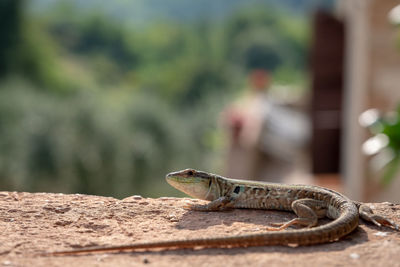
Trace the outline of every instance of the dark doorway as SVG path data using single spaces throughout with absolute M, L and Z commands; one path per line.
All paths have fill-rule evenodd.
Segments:
M 313 24 L 313 39 L 311 57 L 312 93 L 311 108 L 312 130 L 311 154 L 312 156 L 312 172 L 316 174 L 323 173 L 338 173 L 340 160 L 340 147 L 342 106 L 344 51 L 344 24 L 332 15 L 324 11 L 316 12 Z

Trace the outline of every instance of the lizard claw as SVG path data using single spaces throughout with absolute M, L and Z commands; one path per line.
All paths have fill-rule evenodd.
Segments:
M 267 226 L 266 229 L 268 231 L 280 231 L 283 230 L 279 227 L 271 227 Z
M 273 223 L 268 223 L 272 226 L 279 227 L 285 224 L 284 222 L 279 223 L 275 223 L 271 222 Z
M 393 221 L 386 218 L 378 215 L 375 215 L 371 217 L 372 222 L 378 226 L 384 226 L 392 228 L 398 231 L 400 231 L 399 229 L 399 225 L 398 225 L 394 222 Z
M 268 231 L 281 231 L 281 230 L 285 230 L 289 225 L 287 223 L 284 222 L 281 222 L 281 223 L 269 223 L 271 226 L 267 226 L 267 228 L 266 228 Z M 271 226 L 273 226 L 272 228 Z

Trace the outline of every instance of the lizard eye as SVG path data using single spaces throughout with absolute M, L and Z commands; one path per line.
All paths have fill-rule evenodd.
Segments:
M 239 193 L 241 189 L 240 186 L 236 186 L 234 190 L 234 193 L 237 194 Z

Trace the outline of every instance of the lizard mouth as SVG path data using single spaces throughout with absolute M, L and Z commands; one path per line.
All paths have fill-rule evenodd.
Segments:
M 202 175 L 197 174 L 201 173 L 190 169 L 181 171 L 173 172 L 166 175 L 166 180 L 170 185 L 192 197 L 202 199 L 206 199 L 210 192 L 210 184 L 209 182 L 211 178 L 207 178 Z

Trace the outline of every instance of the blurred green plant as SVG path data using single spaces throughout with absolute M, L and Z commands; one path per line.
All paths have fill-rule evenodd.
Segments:
M 48 32 L 62 49 L 74 56 L 75 64 L 85 65 L 87 74 L 95 78 L 96 87 L 123 86 L 138 87 L 165 97 L 167 101 L 177 104 L 191 106 L 200 101 L 202 96 L 216 91 L 231 94 L 241 88 L 240 84 L 252 69 L 264 68 L 271 72 L 275 83 L 288 83 L 288 77 L 292 77 L 290 82 L 302 82 L 305 78 L 307 48 L 309 39 L 308 22 L 304 17 L 286 14 L 279 9 L 251 8 L 236 12 L 222 22 L 214 23 L 200 22 L 196 24 L 181 24 L 171 21 L 156 21 L 140 29 L 124 25 L 99 13 L 84 16 L 78 12 L 55 11 L 57 15 L 50 16 L 42 22 L 47 25 Z
M 169 108 L 161 99 L 140 94 L 117 96 L 100 94 L 96 92 L 76 94 L 67 98 L 42 93 L 20 80 L 13 79 L 2 84 L 0 88 L 0 152 L 0 184 L 2 188 L 35 191 L 79 192 L 123 197 L 135 192 L 157 197 L 163 190 L 162 186 L 156 185 L 164 182 L 163 178 L 167 172 L 188 166 L 203 168 L 211 162 L 210 154 L 215 148 L 215 144 L 203 138 L 215 129 L 215 120 L 210 119 L 209 112 L 193 112 L 182 115 Z
M 22 0 L 4 0 L 0 4 L 0 79 L 17 74 L 23 76 L 39 86 L 43 89 L 55 92 L 61 92 L 72 91 L 76 84 L 63 74 L 63 70 L 59 63 L 58 48 L 49 35 L 42 29 L 42 25 L 40 21 L 27 16 L 25 9 L 26 1 Z
M 243 10 L 230 17 L 227 22 L 225 39 L 226 53 L 226 57 L 233 62 L 247 71 L 248 70 L 261 68 L 266 69 L 272 73 L 276 80 L 275 72 L 281 69 L 290 69 L 292 73 L 304 71 L 306 67 L 307 46 L 309 37 L 308 29 L 307 25 L 308 21 L 303 17 L 283 15 L 282 11 L 272 7 L 268 9 L 258 8 Z
M 0 35 L 2 39 L 0 53 L 0 185 L 5 190 L 76 192 L 124 197 L 133 193 L 157 196 L 168 194 L 169 187 L 165 185 L 163 177 L 167 172 L 188 167 L 211 170 L 219 166 L 219 149 L 223 141 L 216 126 L 219 114 L 225 103 L 243 87 L 248 71 L 254 68 L 268 68 L 277 83 L 298 83 L 305 79 L 305 53 L 307 45 L 307 21 L 301 16 L 290 15 L 279 10 L 255 9 L 240 11 L 220 21 L 211 23 L 204 21 L 182 24 L 171 21 L 154 21 L 139 29 L 98 12 L 93 14 L 83 13 L 65 1 L 55 9 L 39 16 L 29 15 L 25 9 L 26 2 L 22 0 L 5 0 L 0 5 Z
M 363 144 L 363 151 L 368 155 L 375 155 L 373 159 L 375 163 L 374 165 L 383 170 L 382 179 L 383 185 L 389 185 L 398 174 L 400 166 L 400 104 L 397 109 L 382 116 L 379 111 L 372 109 L 365 111 L 360 117 L 360 121 L 362 125 L 367 127 L 374 136 L 370 138 Z

